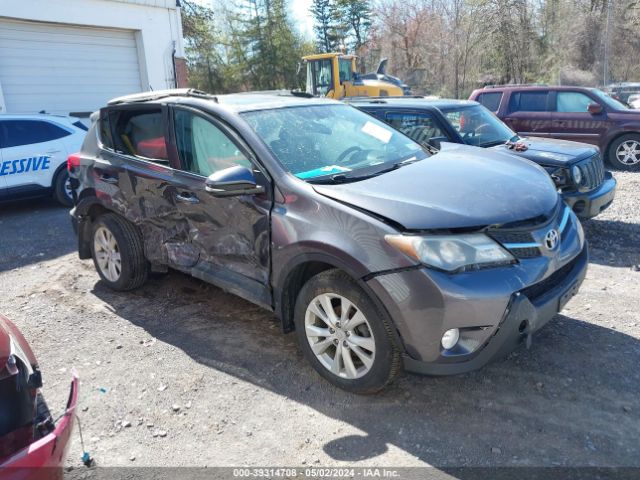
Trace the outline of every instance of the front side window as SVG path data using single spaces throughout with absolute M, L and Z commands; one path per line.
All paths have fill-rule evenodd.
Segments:
M 120 153 L 140 157 L 145 159 L 162 163 L 168 163 L 168 157 L 164 132 L 164 125 L 162 112 L 160 108 L 139 110 L 132 109 L 114 110 L 109 116 L 109 121 L 112 130 L 114 149 Z M 106 141 L 105 133 L 101 132 L 102 142 Z
M 502 98 L 503 94 L 500 92 L 493 92 L 489 93 L 483 93 L 479 94 L 476 100 L 484 106 L 489 110 L 493 112 L 497 112 L 499 108 Z
M 352 79 L 352 61 L 347 59 L 339 59 L 339 75 L 340 83 L 346 82 L 350 82 Z
M 237 146 L 220 128 L 210 121 L 189 111 L 181 110 L 176 110 L 174 116 L 176 142 L 182 170 L 201 175 L 206 177 L 221 170 L 238 165 L 251 168 L 251 161 L 241 152 Z
M 256 133 L 270 149 L 282 166 L 299 178 L 305 179 L 342 174 L 352 176 L 352 172 L 371 168 L 383 170 L 399 162 L 421 160 L 427 156 L 419 144 L 382 122 L 350 106 L 331 104 L 324 104 L 245 112 L 242 115 Z
M 556 112 L 588 113 L 588 105 L 595 102 L 592 99 L 583 93 L 577 92 L 561 91 L 557 93 Z
M 313 84 L 315 86 L 315 90 L 312 94 L 325 96 L 332 88 L 331 59 L 326 59 L 324 60 L 316 60 L 311 62 L 311 72 Z
M 466 144 L 474 146 L 487 147 L 513 141 L 517 139 L 517 135 L 499 119 L 492 113 L 488 111 L 485 107 L 478 105 L 476 106 L 442 110 L 444 115 L 451 125 L 460 135 Z
M 71 135 L 71 132 L 49 122 L 42 120 L 2 120 L 0 123 L 0 148 L 6 148 L 47 142 L 55 140 Z
M 428 143 L 432 138 L 445 136 L 431 115 L 423 113 L 414 113 L 388 112 L 385 118 L 389 124 L 417 142 L 423 144 Z
M 543 112 L 547 111 L 547 107 L 548 91 L 533 91 L 531 92 L 518 92 L 511 95 L 509 106 L 509 111 L 512 112 L 522 111 L 529 112 Z

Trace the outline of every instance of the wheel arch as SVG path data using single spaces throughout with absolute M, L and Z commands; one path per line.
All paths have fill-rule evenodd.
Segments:
M 391 323 L 396 344 L 401 350 L 405 351 L 404 344 L 395 323 L 388 310 L 376 294 L 351 265 L 360 265 L 353 259 L 343 259 L 327 253 L 314 252 L 299 255 L 290 261 L 282 271 L 279 282 L 274 288 L 275 312 L 281 322 L 283 332 L 288 333 L 295 330 L 294 319 L 295 302 L 301 289 L 310 278 L 326 270 L 335 269 L 341 270 L 348 275 L 361 287 L 378 309 L 386 315 Z
M 104 206 L 104 205 L 93 192 L 84 191 L 73 211 L 73 217 L 77 220 L 78 246 L 79 255 L 80 259 L 87 259 L 91 258 L 91 244 L 92 226 L 95 219 L 99 216 L 105 213 L 118 213 Z

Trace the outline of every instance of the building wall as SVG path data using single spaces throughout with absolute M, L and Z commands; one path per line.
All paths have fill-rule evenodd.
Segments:
M 178 59 L 183 58 L 184 54 L 180 16 L 180 10 L 176 6 L 175 0 L 0 0 L 0 17 L 25 20 L 124 29 L 135 31 L 138 50 L 143 88 L 157 90 L 175 87 L 173 57 L 173 51 Z

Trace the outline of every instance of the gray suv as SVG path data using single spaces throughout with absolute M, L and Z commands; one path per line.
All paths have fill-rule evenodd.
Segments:
M 473 370 L 518 346 L 557 313 L 578 290 L 586 272 L 588 256 L 583 231 L 574 213 L 561 201 L 549 176 L 538 166 L 505 153 L 452 144 L 441 152 L 430 151 L 389 126 L 352 107 L 332 100 L 303 98 L 284 93 L 213 96 L 190 90 L 138 94 L 118 99 L 96 113 L 81 152 L 68 160 L 76 202 L 71 214 L 77 232 L 80 258 L 92 258 L 103 283 L 118 291 L 141 287 L 150 271 L 180 270 L 245 298 L 277 314 L 285 332 L 296 330 L 302 351 L 320 375 L 345 390 L 366 394 L 384 388 L 402 368 L 440 376 Z

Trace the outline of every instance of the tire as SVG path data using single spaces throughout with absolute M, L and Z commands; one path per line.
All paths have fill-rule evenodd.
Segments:
M 137 227 L 117 214 L 109 213 L 97 218 L 93 225 L 91 241 L 91 252 L 95 267 L 102 281 L 110 288 L 117 291 L 128 291 L 142 286 L 146 281 L 149 270 L 149 264 L 145 257 L 142 237 Z M 109 258 L 109 252 L 113 253 L 110 259 L 105 262 L 105 255 Z M 114 248 L 112 240 L 116 243 Z M 110 264 L 114 265 L 113 270 Z
M 351 277 L 339 270 L 327 270 L 309 279 L 298 294 L 294 314 L 294 320 L 299 343 L 304 355 L 318 373 L 335 386 L 352 393 L 367 394 L 378 392 L 392 382 L 401 370 L 401 361 L 400 350 L 396 344 L 390 319 L 385 312 L 380 311 L 366 293 Z M 329 299 L 337 325 L 330 326 L 331 319 L 322 308 L 318 313 L 318 305 Z M 347 309 L 346 321 L 340 322 L 343 306 L 347 305 L 345 298 L 352 305 Z M 329 369 L 337 367 L 338 375 Z M 312 341 L 316 346 L 317 355 L 311 345 Z M 338 365 L 334 365 L 336 356 L 339 358 Z M 344 362 L 351 358 L 350 367 Z
M 608 160 L 610 165 L 621 170 L 630 171 L 640 171 L 640 134 L 626 134 L 614 140 L 610 145 L 608 151 Z M 630 152 L 638 152 L 634 154 Z
M 73 199 L 69 191 L 67 190 L 68 186 L 69 177 L 67 169 L 62 169 L 56 176 L 55 181 L 53 187 L 54 194 L 54 198 L 57 202 L 66 207 L 69 207 L 73 206 Z

